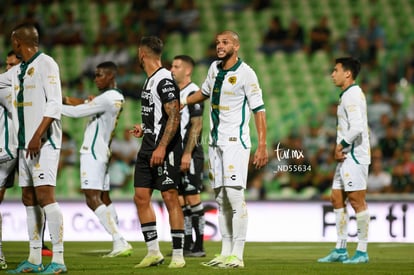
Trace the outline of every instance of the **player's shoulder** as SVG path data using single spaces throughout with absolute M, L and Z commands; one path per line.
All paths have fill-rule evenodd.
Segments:
M 39 62 L 41 67 L 48 66 L 52 66 L 57 68 L 58 66 L 58 65 L 54 58 L 49 55 L 42 52 L 43 53 L 40 53 L 36 59 L 38 59 Z
M 189 84 L 180 91 L 181 94 L 185 96 L 187 96 L 199 90 L 200 89 L 198 85 L 192 82 L 192 83 Z

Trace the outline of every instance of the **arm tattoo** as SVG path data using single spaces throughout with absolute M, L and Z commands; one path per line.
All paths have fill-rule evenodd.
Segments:
M 165 146 L 166 146 L 170 143 L 177 131 L 179 126 L 180 120 L 180 108 L 178 100 L 174 100 L 172 101 L 164 104 L 164 108 L 168 116 L 168 121 L 167 119 L 165 130 L 159 144 Z

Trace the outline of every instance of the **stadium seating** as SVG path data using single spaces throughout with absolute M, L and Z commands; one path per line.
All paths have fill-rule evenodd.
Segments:
M 409 51 L 409 43 L 413 42 L 412 33 L 414 2 L 410 0 L 387 1 L 383 0 L 375 1 L 375 5 L 369 0 L 347 1 L 325 0 L 314 1 L 310 0 L 273 0 L 270 8 L 259 12 L 246 9 L 237 12 L 223 8 L 223 0 L 196 0 L 200 13 L 201 24 L 199 32 L 190 34 L 188 38 L 184 40 L 179 33 L 171 33 L 165 40 L 165 58 L 170 59 L 177 54 L 188 53 L 198 60 L 203 57 L 207 46 L 217 31 L 224 29 L 234 29 L 240 33 L 241 41 L 240 57 L 255 69 L 261 84 L 267 107 L 268 126 L 269 130 L 268 144 L 279 141 L 288 135 L 292 129 L 300 129 L 309 124 L 309 119 L 325 112 L 328 103 L 337 98 L 329 78 L 333 58 L 324 52 L 319 52 L 310 57 L 303 52 L 288 54 L 278 52 L 269 57 L 257 52 L 262 36 L 268 26 L 269 19 L 275 15 L 280 16 L 285 27 L 293 17 L 298 19 L 305 29 L 307 43 L 310 29 L 322 15 L 328 15 L 330 27 L 333 31 L 333 39 L 339 39 L 349 26 L 352 13 L 360 13 L 365 24 L 371 15 L 377 15 L 379 23 L 385 28 L 387 43 L 387 51 L 381 54 L 379 63 L 384 66 L 389 66 L 399 62 Z M 82 22 L 87 39 L 87 45 L 74 47 L 54 46 L 50 54 L 59 62 L 63 82 L 69 82 L 80 75 L 82 63 L 97 32 L 99 13 L 106 12 L 112 21 L 119 25 L 130 7 L 132 1 L 105 1 L 105 5 L 101 6 L 94 1 L 71 0 L 69 1 L 54 1 L 49 5 L 40 5 L 39 10 L 39 17 L 46 18 L 51 11 L 62 15 L 64 9 L 69 8 L 73 10 L 77 19 Z M 126 127 L 139 121 L 139 103 L 128 99 L 120 120 L 117 135 Z M 64 129 L 74 133 L 76 141 L 80 145 L 82 133 L 79 129 L 79 124 L 65 118 L 63 123 Z M 193 80 L 199 84 L 203 81 L 207 70 L 206 65 L 201 65 L 195 69 Z M 77 172 L 65 170 L 60 177 L 67 182 Z M 205 114 L 204 127 L 204 136 L 208 134 L 208 115 Z M 57 190 L 66 194 L 70 188 L 64 188 Z M 93 82 L 87 81 L 87 88 L 93 88 Z M 411 86 L 404 90 L 407 94 L 413 90 Z M 0 43 L 6 39 L 0 35 Z M 253 139 L 256 139 L 255 131 L 252 131 Z M 70 186 L 76 186 L 76 179 Z M 0 50 L 4 51 L 2 42 Z M 399 45 L 398 50 L 392 50 Z M 21 11 L 26 10 L 25 5 Z

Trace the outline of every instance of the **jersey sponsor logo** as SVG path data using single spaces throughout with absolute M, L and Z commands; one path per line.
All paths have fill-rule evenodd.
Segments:
M 164 86 L 166 85 L 163 85 L 164 87 L 161 89 L 163 93 L 171 93 L 177 90 L 175 88 L 173 85 L 170 85 L 166 87 Z
M 256 83 L 252 83 L 254 84 L 251 84 L 251 92 L 254 93 L 261 91 L 260 90 L 257 84 Z
M 237 80 L 237 77 L 236 76 L 232 76 L 228 78 L 228 82 L 233 85 L 236 84 Z
M 237 137 L 229 137 L 229 141 L 232 142 L 237 142 Z
M 223 93 L 224 95 L 228 95 L 232 96 L 236 95 L 236 93 L 232 91 L 224 91 Z
M 226 110 L 226 111 L 230 110 L 230 107 L 229 106 L 225 106 L 213 104 L 211 106 L 212 109 Z
M 15 107 L 23 107 L 32 106 L 32 102 L 18 102 L 15 100 L 13 104 Z
M 144 90 L 143 92 L 142 90 L 141 98 L 147 100 L 149 104 L 149 105 L 153 105 L 154 103 L 153 104 L 153 99 L 152 95 L 150 91 Z

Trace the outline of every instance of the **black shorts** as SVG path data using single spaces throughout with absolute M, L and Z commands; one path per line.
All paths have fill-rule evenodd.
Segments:
M 163 165 L 154 167 L 150 167 L 150 163 L 151 155 L 147 154 L 138 153 L 138 154 L 135 166 L 134 181 L 134 187 L 141 187 L 153 189 L 156 189 L 162 192 L 171 189 L 178 189 L 178 185 L 181 176 L 180 172 L 181 150 L 177 152 L 175 151 L 170 152 L 166 157 Z
M 179 188 L 179 195 L 184 195 L 182 196 L 200 194 L 203 190 L 204 189 L 203 180 L 204 162 L 204 158 L 200 158 L 193 158 L 192 160 L 194 164 L 194 170 L 192 174 L 189 170 L 184 176 L 182 173 L 181 183 L 180 181 Z

